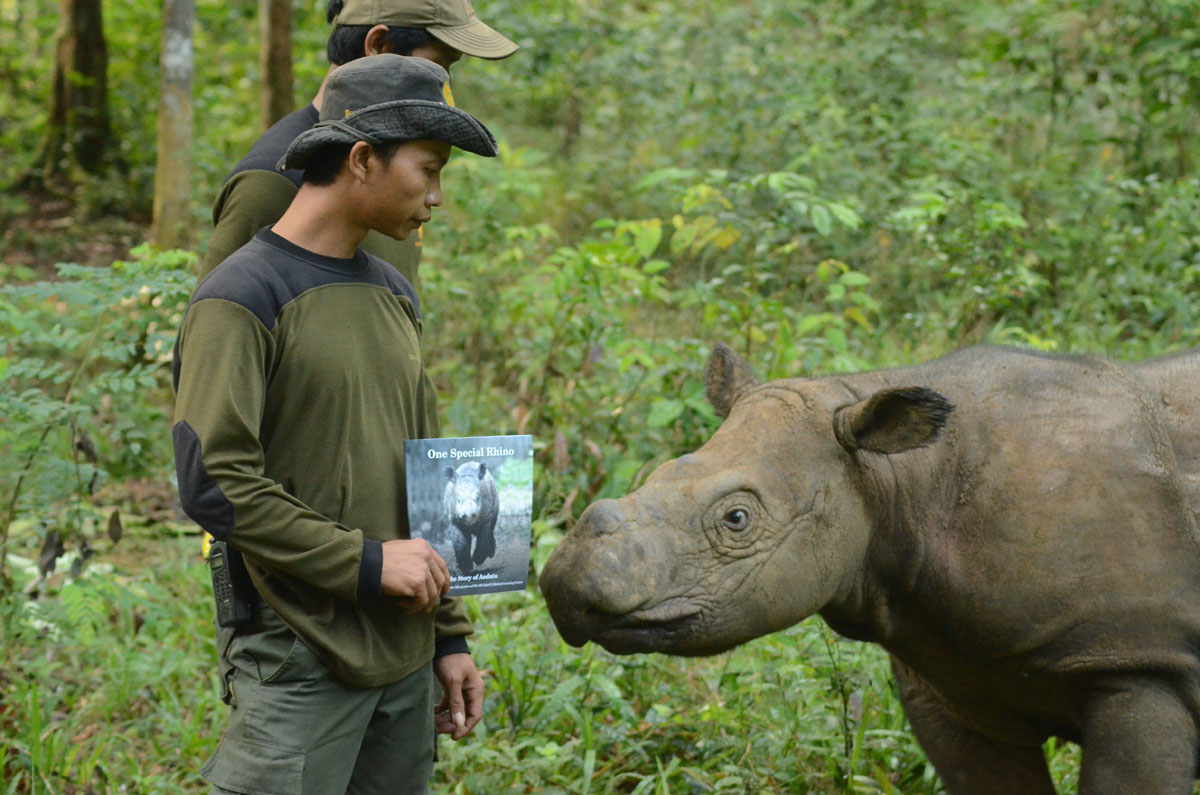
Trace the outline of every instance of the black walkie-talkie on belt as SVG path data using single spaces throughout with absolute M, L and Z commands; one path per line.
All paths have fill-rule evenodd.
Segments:
M 240 627 L 250 622 L 253 617 L 252 604 L 249 598 L 252 587 L 240 552 L 229 547 L 225 542 L 212 540 L 208 556 L 216 606 L 217 624 L 222 627 Z

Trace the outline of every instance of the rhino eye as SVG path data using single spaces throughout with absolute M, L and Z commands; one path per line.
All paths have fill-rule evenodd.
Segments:
M 740 488 L 729 492 L 712 502 L 703 516 L 702 526 L 709 542 L 718 554 L 732 558 L 745 558 L 755 554 L 759 549 L 759 541 L 762 534 L 770 529 L 770 515 L 756 493 L 751 488 Z
M 722 519 L 723 524 L 730 530 L 739 531 L 744 530 L 749 525 L 750 517 L 749 512 L 742 508 L 734 508 L 725 513 Z

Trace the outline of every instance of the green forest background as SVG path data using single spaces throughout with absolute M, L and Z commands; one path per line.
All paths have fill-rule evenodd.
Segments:
M 460 793 L 940 792 L 940 785 L 908 729 L 882 651 L 837 638 L 818 618 L 715 658 L 616 657 L 592 646 L 572 650 L 557 637 L 536 587 L 536 571 L 589 501 L 628 492 L 656 465 L 701 443 L 719 423 L 703 400 L 701 373 L 712 342 L 727 341 L 770 379 L 905 364 L 980 341 L 1135 359 L 1196 345 L 1200 268 L 1200 0 L 951 2 L 947 0 L 702 0 L 608 4 L 578 0 L 486 0 L 479 15 L 523 46 L 508 61 L 465 60 L 454 69 L 456 101 L 490 125 L 503 143 L 500 159 L 454 158 L 444 174 L 447 201 L 427 231 L 421 275 L 429 369 L 439 387 L 445 435 L 531 433 L 536 441 L 534 581 L 526 592 L 466 600 L 478 626 L 472 649 L 489 676 L 484 722 L 468 741 L 443 743 L 434 791 Z M 0 185 L 0 280 L 0 793 L 206 792 L 194 772 L 214 747 L 224 717 L 216 696 L 211 597 L 195 528 L 177 512 L 168 434 L 170 349 L 190 288 L 194 253 L 144 246 L 153 197 L 161 6 L 141 0 L 105 4 L 109 101 L 116 156 L 105 175 L 29 190 L 17 189 L 43 148 L 58 5 L 51 0 L 0 0 Z M 223 177 L 259 134 L 256 1 L 197 0 L 193 208 L 197 252 L 206 245 L 212 200 Z M 293 3 L 296 105 L 310 98 L 325 73 L 323 0 Z M 1046 747 L 1062 792 L 1075 792 L 1078 749 L 1053 743 Z

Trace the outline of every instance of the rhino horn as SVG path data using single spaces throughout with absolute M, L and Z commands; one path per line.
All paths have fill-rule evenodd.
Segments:
M 747 391 L 760 383 L 748 363 L 725 344 L 719 342 L 714 345 L 706 370 L 706 396 L 717 415 L 723 418 L 727 417 L 735 402 Z
M 936 439 L 946 424 L 954 406 L 940 393 L 924 387 L 906 387 L 880 391 L 860 402 L 840 408 L 835 412 L 833 422 L 835 438 L 848 451 L 862 450 L 886 454 L 892 454 L 929 445 Z

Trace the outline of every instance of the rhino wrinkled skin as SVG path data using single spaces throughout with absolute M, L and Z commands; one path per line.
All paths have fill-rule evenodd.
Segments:
M 1191 793 L 1196 772 L 1200 697 L 1200 552 L 1197 527 L 1200 477 L 1200 351 L 1124 365 L 1089 357 L 1057 357 L 997 347 L 970 348 L 916 367 L 760 384 L 737 354 L 718 344 L 708 364 L 708 396 L 724 423 L 704 447 L 660 466 L 638 491 L 591 505 L 549 560 L 540 580 L 552 617 L 564 638 L 576 646 L 592 640 L 617 653 L 714 654 L 819 613 L 838 633 L 887 648 L 913 731 L 951 793 L 1054 793 L 1041 746 L 1050 735 L 1081 743 L 1080 793 Z

